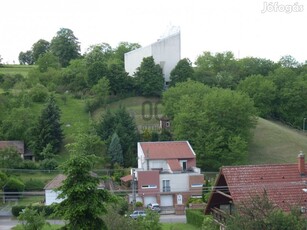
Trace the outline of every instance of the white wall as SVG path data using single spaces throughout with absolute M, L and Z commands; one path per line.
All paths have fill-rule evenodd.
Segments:
M 170 180 L 171 193 L 172 192 L 180 192 L 189 191 L 189 174 L 185 173 L 181 173 L 177 174 L 160 174 L 160 192 L 163 192 L 163 180 Z
M 51 205 L 53 203 L 59 203 L 64 199 L 57 199 L 57 198 L 60 193 L 61 192 L 56 192 L 52 190 L 45 190 L 45 205 Z
M 168 37 L 162 39 L 148 46 L 137 49 L 127 53 L 125 53 L 125 68 L 126 72 L 128 72 L 130 76 L 133 76 L 137 69 L 140 65 L 144 57 L 154 56 L 155 63 L 160 65 L 163 70 L 164 77 L 165 81 L 170 82 L 170 73 L 174 68 L 181 58 L 181 40 L 180 31 Z

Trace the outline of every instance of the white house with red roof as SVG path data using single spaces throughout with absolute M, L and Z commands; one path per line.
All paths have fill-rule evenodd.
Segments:
M 167 141 L 163 142 L 140 142 L 137 144 L 138 156 L 138 167 L 135 171 L 135 176 L 137 183 L 138 200 L 142 201 L 145 206 L 150 203 L 159 203 L 161 207 L 173 207 L 177 205 L 184 205 L 190 197 L 201 197 L 204 180 L 204 176 L 196 166 L 196 155 L 188 141 Z
M 206 215 L 212 213 L 216 221 L 223 227 L 226 213 L 231 215 L 236 206 L 242 202 L 247 202 L 254 196 L 261 196 L 265 192 L 272 203 L 277 207 L 284 211 L 289 211 L 293 208 L 298 208 L 304 211 L 307 211 L 307 166 L 305 162 L 304 154 L 300 153 L 298 156 L 298 163 L 290 164 L 273 164 L 257 165 L 231 166 L 221 167 L 219 174 L 205 210 Z

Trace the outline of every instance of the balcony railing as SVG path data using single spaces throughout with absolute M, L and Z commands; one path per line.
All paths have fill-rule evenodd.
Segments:
M 169 186 L 163 186 L 163 192 L 171 192 L 171 187 Z
M 227 216 L 230 216 L 227 213 L 217 208 L 213 208 L 211 209 L 213 217 L 213 218 L 217 223 L 222 224 L 224 225 L 226 222 Z

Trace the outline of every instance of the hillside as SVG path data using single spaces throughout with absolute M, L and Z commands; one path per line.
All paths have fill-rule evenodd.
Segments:
M 303 134 L 301 131 L 295 130 L 281 124 L 263 119 L 259 117 L 257 126 L 254 132 L 254 136 L 252 141 L 249 146 L 249 156 L 248 163 L 251 164 L 279 163 L 291 163 L 295 162 L 299 151 L 307 152 L 307 134 Z

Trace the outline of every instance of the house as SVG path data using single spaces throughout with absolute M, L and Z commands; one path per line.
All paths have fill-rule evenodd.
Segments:
M 302 152 L 298 155 L 298 163 L 290 164 L 277 164 L 257 165 L 235 166 L 221 167 L 219 174 L 205 210 L 205 214 L 213 214 L 215 221 L 218 222 L 223 228 L 225 220 L 225 214 L 232 214 L 238 204 L 248 201 L 255 195 L 261 196 L 265 192 L 272 203 L 284 211 L 290 211 L 291 208 L 300 208 L 303 212 L 307 206 L 307 166 L 305 162 L 304 155 Z
M 18 141 L 14 140 L 16 141 L 0 141 L 0 150 L 8 148 L 12 148 L 16 149 L 16 150 L 20 155 L 22 159 L 27 160 L 34 160 L 34 158 L 33 154 L 29 151 L 25 149 L 24 141 Z
M 59 174 L 54 178 L 44 187 L 45 193 L 45 205 L 50 205 L 53 203 L 60 203 L 63 199 L 58 198 L 58 197 L 61 192 L 56 190 L 61 186 L 63 182 L 67 177 L 67 176 L 63 174 Z M 102 182 L 98 185 L 98 189 L 104 189 L 105 187 L 104 183 Z M 92 176 L 98 176 L 94 173 L 91 173 Z
M 204 180 L 204 176 L 196 166 L 196 155 L 188 141 L 167 141 L 163 142 L 140 142 L 137 144 L 138 158 L 138 168 L 133 170 L 132 171 L 132 177 L 137 181 L 136 201 L 141 201 L 145 206 L 150 203 L 159 203 L 161 207 L 173 207 L 177 205 L 184 205 L 190 197 L 201 197 L 203 184 Z
M 170 81 L 170 74 L 180 60 L 181 58 L 181 41 L 180 30 L 177 29 L 174 33 L 161 39 L 154 43 L 145 47 L 142 47 L 138 49 L 133 50 L 125 54 L 124 59 L 125 57 L 125 71 L 131 76 L 133 76 L 137 69 L 140 65 L 143 60 L 143 58 L 153 56 L 155 63 L 159 65 L 162 69 L 166 87 Z

